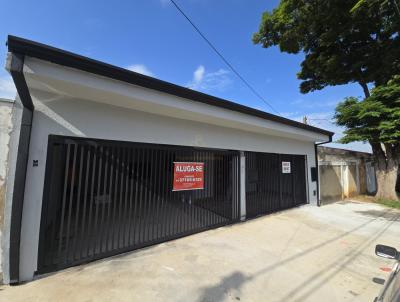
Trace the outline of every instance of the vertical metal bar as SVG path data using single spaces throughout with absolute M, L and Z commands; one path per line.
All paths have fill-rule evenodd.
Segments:
M 94 229 L 94 230 L 93 234 L 92 232 L 93 240 L 93 248 L 94 254 L 97 254 L 98 250 L 100 251 L 100 249 L 98 249 L 99 240 L 98 235 L 98 214 L 100 205 L 99 204 L 100 195 L 101 191 L 102 171 L 102 164 L 103 160 L 102 159 L 103 148 L 100 144 L 98 151 L 98 158 L 99 162 L 97 180 L 97 203 L 96 200 L 94 201 L 95 205 Z
M 226 198 L 225 185 L 226 172 L 225 167 L 225 156 L 220 151 L 220 185 L 222 190 L 220 191 L 222 192 L 221 196 L 221 200 L 219 206 L 220 206 L 219 211 L 220 220 L 219 223 L 223 222 L 225 218 L 225 202 Z
M 140 175 L 138 175 L 138 198 L 139 196 L 138 203 L 137 224 L 137 230 L 135 234 L 137 233 L 137 243 L 139 244 L 142 242 L 141 239 L 142 226 L 143 214 L 144 213 L 143 208 L 143 203 L 144 205 L 143 199 L 144 195 L 143 188 L 143 178 L 145 166 L 144 159 L 145 161 L 145 149 L 141 147 L 141 156 L 139 160 L 140 170 Z
M 79 223 L 82 223 L 79 220 L 80 209 L 82 205 L 81 202 L 81 198 L 82 178 L 82 172 L 84 164 L 83 159 L 84 154 L 84 150 L 83 146 L 80 146 L 80 154 L 79 167 L 78 186 L 78 190 L 77 197 L 76 201 L 77 207 L 75 215 L 75 226 L 73 246 L 72 260 L 73 262 L 76 258 L 76 252 L 78 237 L 78 232 L 79 228 L 78 227 Z M 81 246 L 80 242 L 79 244 L 79 248 Z
M 219 180 L 219 172 L 218 167 L 219 155 L 216 151 L 214 154 L 213 167 L 214 165 L 214 191 L 213 208 L 211 219 L 212 219 L 212 223 L 213 225 L 217 223 L 218 222 L 217 217 L 218 209 L 219 191 L 220 187 Z
M 216 152 L 210 152 L 210 156 L 211 160 L 210 160 L 212 172 L 212 192 L 210 202 L 210 210 L 209 225 L 211 225 L 215 224 L 215 207 L 217 196 L 217 186 L 218 188 L 217 177 L 218 177 L 216 169 L 216 161 L 217 155 L 216 157 Z
M 126 187 L 125 189 L 126 179 L 126 173 L 127 151 L 126 146 L 122 145 L 123 155 L 121 159 L 121 173 L 120 192 L 119 201 L 118 222 L 118 245 L 117 243 L 118 249 L 120 249 L 124 247 L 124 215 L 125 211 L 124 207 L 125 203 L 125 193 Z
M 152 180 L 153 174 L 153 165 L 152 165 L 154 149 L 150 148 L 148 150 L 147 172 L 146 185 L 146 193 L 147 191 L 146 200 L 146 213 L 145 217 L 146 221 L 145 226 L 145 242 L 147 242 L 151 240 L 150 229 L 151 231 L 151 226 L 152 222 L 151 221 L 152 199 L 152 193 L 151 187 L 153 179 Z
M 183 213 L 182 227 L 181 231 L 184 232 L 188 230 L 189 228 L 188 223 L 190 219 L 190 212 L 189 201 L 192 195 L 193 190 L 188 190 L 190 191 L 183 191 L 185 197 L 183 205 L 183 209 L 182 213 Z M 184 155 L 185 162 L 191 159 L 189 152 L 181 150 Z
M 165 185 L 166 177 L 165 179 L 166 173 L 166 150 L 161 150 L 160 153 L 160 171 L 159 175 L 160 179 L 160 189 L 159 193 L 160 209 L 160 226 L 158 229 L 157 236 L 158 238 L 162 238 L 164 237 L 163 233 L 164 233 L 166 227 L 165 220 L 165 202 L 164 204 Z
M 70 229 L 71 221 L 72 209 L 72 205 L 74 201 L 74 196 L 75 176 L 77 148 L 78 147 L 75 143 L 74 146 L 74 151 L 72 167 L 71 179 L 70 190 L 69 206 L 68 211 L 67 225 L 66 232 L 67 230 L 66 237 L 66 244 L 64 258 L 64 263 L 68 262 L 69 243 Z
M 297 205 L 296 196 L 296 181 L 298 173 L 298 171 L 297 171 L 299 164 L 298 166 L 297 156 L 293 155 L 292 158 L 292 186 L 293 194 L 292 192 L 293 200 L 293 205 Z
M 262 205 L 262 214 L 268 213 L 269 211 L 269 204 L 267 196 L 268 184 L 269 177 L 267 177 L 267 175 L 266 171 L 268 171 L 269 159 L 269 155 L 265 154 L 260 154 L 261 162 L 258 167 L 258 170 L 260 174 L 260 194 Z
M 177 223 L 175 232 L 172 234 L 180 233 L 181 231 L 182 221 L 183 201 L 184 195 L 181 190 L 181 192 L 176 192 L 177 194 L 175 195 L 179 197 L 179 199 L 177 205 L 176 217 L 176 221 Z M 175 151 L 176 155 L 176 162 L 177 160 L 179 162 L 184 160 L 180 157 L 183 155 L 177 150 Z
M 231 163 L 232 169 L 232 176 L 231 178 L 232 182 L 231 186 L 232 194 L 232 199 L 230 207 L 232 209 L 230 210 L 231 216 L 231 221 L 236 219 L 236 212 L 237 192 L 237 155 L 233 155 L 232 158 L 232 165 Z
M 170 150 L 168 150 L 168 154 L 167 158 L 168 164 L 167 185 L 168 183 L 167 192 L 167 199 L 168 225 L 168 229 L 167 236 L 170 236 L 172 232 L 175 221 L 174 220 L 174 213 L 173 192 L 172 193 L 173 186 L 173 181 L 174 169 L 173 160 L 174 162 L 173 152 Z
M 164 218 L 165 222 L 165 228 L 164 237 L 168 237 L 170 233 L 171 223 L 171 214 L 170 216 L 172 205 L 171 207 L 170 201 L 171 203 L 170 196 L 170 192 L 172 189 L 172 182 L 170 177 L 172 169 L 170 171 L 170 166 L 172 161 L 171 158 L 170 150 L 168 148 L 166 151 L 166 156 L 165 160 L 166 162 L 165 179 L 164 204 L 165 202 L 164 208 L 165 214 Z
M 105 238 L 105 250 L 107 251 L 112 248 L 112 228 L 113 226 L 111 214 L 111 209 L 113 206 L 115 202 L 114 196 L 113 194 L 113 190 L 115 190 L 115 186 L 113 182 L 113 181 L 114 176 L 116 168 L 115 170 L 114 168 L 116 164 L 116 150 L 114 146 L 110 146 L 109 151 L 109 164 L 110 168 L 109 177 L 109 184 L 108 193 L 109 199 L 107 203 L 107 215 L 105 225 L 104 224 L 105 232 L 104 236 Z M 108 247 L 111 246 L 110 248 Z
M 181 191 L 178 193 L 180 197 L 179 203 L 178 222 L 179 222 L 178 227 L 177 229 L 179 233 L 181 233 L 183 228 L 184 215 L 184 211 L 185 209 L 184 204 L 186 197 L 186 193 L 185 191 Z M 180 154 L 180 160 L 178 161 L 185 161 L 185 156 L 181 150 L 178 150 L 177 153 Z
M 229 213 L 229 208 L 228 204 L 232 196 L 229 191 L 229 180 L 231 176 L 229 166 L 229 157 L 227 154 L 223 154 L 224 174 L 224 196 L 225 194 L 224 203 L 224 212 L 225 222 L 227 222 L 228 221 L 230 216 Z
M 111 250 L 113 245 L 112 242 L 112 233 L 113 221 L 112 210 L 114 206 L 115 200 L 114 192 L 115 190 L 116 166 L 116 155 L 118 148 L 113 145 L 110 147 L 109 166 L 110 164 L 109 175 L 109 184 L 108 191 L 109 201 L 107 204 L 107 213 L 105 225 L 105 249 L 107 252 Z
M 187 230 L 192 230 L 194 226 L 193 223 L 195 218 L 195 214 L 194 211 L 195 207 L 193 205 L 194 200 L 196 200 L 196 193 L 199 191 L 197 190 L 192 190 L 194 191 L 189 191 L 189 199 L 187 203 L 188 214 L 187 215 Z M 196 151 L 193 151 L 192 156 L 194 162 L 198 162 L 197 153 Z
M 57 255 L 55 249 L 56 234 L 58 230 L 57 228 L 58 224 L 57 216 L 57 209 L 53 213 L 54 216 L 51 217 L 52 221 L 52 228 L 50 238 L 50 243 L 49 241 L 50 248 L 49 252 L 51 257 L 45 257 L 49 254 L 45 251 L 43 254 L 41 263 L 47 264 L 48 259 L 51 265 L 55 264 Z M 56 144 L 52 141 L 51 144 L 49 139 L 49 155 L 48 162 L 53 162 L 54 158 L 55 157 L 60 160 L 60 167 L 56 167 L 59 168 L 64 167 L 64 174 L 67 167 L 65 159 L 64 161 L 64 166 L 61 161 L 63 157 L 66 156 L 65 151 L 66 144 L 59 144 L 59 147 L 56 148 Z M 62 201 L 63 196 L 57 196 L 57 206 L 58 208 L 58 203 Z
M 173 217 L 173 222 L 171 231 L 171 235 L 177 233 L 179 223 L 178 218 L 179 218 L 178 213 L 180 205 L 181 200 L 179 200 L 180 196 L 179 192 L 173 191 L 171 191 L 172 208 L 172 212 L 171 216 Z M 173 162 L 175 162 L 179 161 L 177 156 L 177 152 L 174 148 L 173 153 Z M 173 169 L 174 171 L 174 166 Z M 173 179 L 172 182 L 173 184 Z
M 278 154 L 278 165 L 279 181 L 279 209 L 282 208 L 283 208 L 282 201 L 282 173 L 281 168 L 282 170 L 281 156 L 282 155 Z
M 132 174 L 133 182 L 132 191 L 133 189 L 132 198 L 132 212 L 130 220 L 131 230 L 132 234 L 131 236 L 132 240 L 131 242 L 132 246 L 136 246 L 136 238 L 137 224 L 138 202 L 138 187 L 139 189 L 138 182 L 139 169 L 140 153 L 140 149 L 138 148 L 134 148 L 134 157 L 132 165 Z
M 115 226 L 117 222 L 116 218 L 118 201 L 118 190 L 120 179 L 121 161 L 121 148 L 119 145 L 116 150 L 114 166 L 115 164 L 115 182 L 113 187 L 114 189 L 113 205 L 112 214 L 112 220 L 110 226 L 111 238 L 111 246 L 110 250 L 114 250 L 115 246 Z
M 141 199 L 142 204 L 140 216 L 141 216 L 140 221 L 140 241 L 142 244 L 145 240 L 146 216 L 147 214 L 146 210 L 147 206 L 147 193 L 146 182 L 145 178 L 146 180 L 148 176 L 147 170 L 148 172 L 148 150 L 147 148 L 143 148 L 143 171 L 141 181 L 142 196 Z
M 225 176 L 224 169 L 224 157 L 222 153 L 220 151 L 219 153 L 219 180 L 221 189 L 220 193 L 221 195 L 219 201 L 220 199 L 218 206 L 218 219 L 219 217 L 218 223 L 220 223 L 223 221 L 224 217 L 224 207 L 225 193 L 224 180 Z
M 125 185 L 124 204 L 124 208 L 122 222 L 123 220 L 122 229 L 123 238 L 122 243 L 123 247 L 127 247 L 129 244 L 129 238 L 127 238 L 129 234 L 129 228 L 126 227 L 129 225 L 128 215 L 129 213 L 129 206 L 128 202 L 129 198 L 129 185 L 130 171 L 130 167 L 131 157 L 132 155 L 128 146 L 125 148 L 126 152 L 126 159 L 124 167 L 125 175 Z
M 154 221 L 154 217 L 155 201 L 154 203 L 155 190 L 156 186 L 155 185 L 156 179 L 155 175 L 156 157 L 157 150 L 153 148 L 151 148 L 150 165 L 150 179 L 148 187 L 149 193 L 149 198 L 148 219 L 148 224 L 147 233 L 148 237 L 147 241 L 149 242 L 153 241 Z
M 231 198 L 228 209 L 229 213 L 230 221 L 233 221 L 235 216 L 235 207 L 236 193 L 235 189 L 236 189 L 235 185 L 236 177 L 236 158 L 229 153 L 230 162 L 229 167 L 230 165 L 231 175 L 230 174 L 229 179 L 231 194 L 230 192 Z
M 117 249 L 121 248 L 121 238 L 122 214 L 123 202 L 124 192 L 125 172 L 126 151 L 126 148 L 122 146 L 121 148 L 122 150 L 122 155 L 120 159 L 120 187 L 119 185 L 120 190 L 119 195 L 118 212 L 117 233 Z
M 162 176 L 164 171 L 163 170 L 163 157 L 164 151 L 162 150 L 158 150 L 158 163 L 156 171 L 157 171 L 156 176 L 158 179 L 158 190 L 155 192 L 157 193 L 156 210 L 157 215 L 156 216 L 156 228 L 155 239 L 159 239 L 161 237 L 159 233 L 163 227 L 163 221 L 161 218 L 163 213 L 162 212 L 162 186 L 163 178 Z
M 148 182 L 149 172 L 149 160 L 150 150 L 146 148 L 144 153 L 145 158 L 144 162 L 145 166 L 145 171 L 144 176 L 142 180 L 142 187 L 144 191 L 143 203 L 143 207 L 142 228 L 142 242 L 146 241 L 147 220 L 148 221 L 147 217 L 148 213 L 148 191 L 147 184 L 145 185 L 146 182 Z M 147 179 L 145 181 L 144 177 L 145 178 Z
M 252 166 L 252 170 L 256 172 L 257 178 L 256 184 L 255 201 L 254 199 L 255 205 L 256 215 L 260 214 L 262 212 L 261 201 L 260 203 L 261 198 L 260 193 L 260 189 L 262 181 L 262 175 L 260 171 L 259 165 L 262 165 L 263 161 L 263 157 L 262 154 L 256 153 L 254 153 Z
M 70 148 L 71 148 L 70 144 L 67 144 L 67 148 L 66 165 L 64 179 L 64 185 L 62 201 L 61 213 L 60 222 L 59 238 L 58 249 L 57 258 L 59 263 L 61 262 L 60 259 L 61 257 L 62 243 L 64 223 L 65 208 L 67 195 L 68 185 L 69 168 L 70 156 Z
M 149 236 L 151 241 L 156 240 L 155 231 L 157 224 L 157 182 L 159 178 L 157 177 L 158 159 L 157 161 L 158 155 L 158 150 L 154 149 L 152 160 L 152 164 L 153 178 L 151 182 L 152 194 L 151 198 L 152 204 L 151 210 L 150 213 L 151 225 L 150 234 Z
M 102 195 L 98 197 L 100 202 L 99 207 L 101 204 L 101 216 L 99 225 L 98 229 L 99 237 L 99 253 L 103 252 L 104 235 L 105 221 L 105 208 L 108 202 L 107 194 L 108 176 L 108 170 L 109 162 L 108 158 L 109 154 L 109 148 L 105 145 L 100 156 L 104 159 L 104 176 L 102 179 Z
M 206 224 L 207 226 L 212 224 L 212 216 L 213 214 L 211 210 L 212 209 L 213 201 L 214 197 L 215 199 L 215 183 L 216 185 L 215 173 L 213 164 L 214 158 L 214 152 L 208 151 L 207 150 L 207 155 L 209 171 L 208 188 L 209 186 L 209 197 L 207 203 L 207 215 Z
M 136 193 L 136 191 L 134 191 L 134 183 L 135 179 L 134 175 L 135 171 L 135 164 L 137 152 L 136 153 L 137 149 L 135 147 L 131 147 L 129 150 L 131 154 L 130 171 L 129 176 L 130 174 L 130 185 L 129 204 L 128 225 L 128 245 L 133 247 L 134 243 L 134 239 L 132 243 L 132 236 L 131 238 L 134 215 L 134 196 Z
M 86 220 L 90 221 L 89 220 L 90 215 L 86 218 L 87 200 L 89 189 L 89 181 L 90 183 L 89 174 L 90 168 L 92 167 L 92 163 L 93 159 L 91 156 L 92 152 L 90 146 L 87 146 L 86 151 L 87 156 L 86 161 L 87 165 L 86 166 L 85 180 L 84 201 L 84 209 L 82 215 L 82 219 L 83 219 L 82 223 L 81 238 L 82 246 L 81 251 L 81 255 L 80 253 L 81 258 L 86 257 L 88 254 L 88 247 L 89 249 L 87 242 L 88 242 L 87 238 L 88 238 L 87 234 L 85 232 L 85 226 L 89 233 L 90 223 L 89 221 L 86 225 Z M 86 249 L 86 256 L 84 253 Z M 83 248 L 86 247 L 85 249 Z
M 161 150 L 157 149 L 156 148 L 155 167 L 155 180 L 154 184 L 155 196 L 155 218 L 154 220 L 155 226 L 153 234 L 153 238 L 154 240 L 158 239 L 158 234 L 160 226 L 160 198 L 161 182 L 161 178 L 160 173 L 162 168 L 161 163 Z
M 139 148 L 137 151 L 136 174 L 135 172 L 136 177 L 135 182 L 135 202 L 134 223 L 134 243 L 135 245 L 139 244 L 140 240 L 140 229 L 141 207 L 141 178 L 142 170 L 143 164 L 142 166 L 143 149 Z
M 171 215 L 173 223 L 172 224 L 171 232 L 171 236 L 177 232 L 178 224 L 178 214 L 180 202 L 179 197 L 180 197 L 179 192 L 174 191 L 170 191 L 172 204 L 171 211 Z M 174 173 L 175 175 L 173 162 L 179 161 L 178 160 L 177 153 L 175 149 L 172 151 L 172 155 L 173 175 Z M 172 177 L 171 182 L 172 187 L 173 185 L 173 176 L 170 177 Z

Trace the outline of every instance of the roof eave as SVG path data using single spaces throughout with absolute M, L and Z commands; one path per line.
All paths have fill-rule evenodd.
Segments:
M 239 112 L 302 129 L 332 137 L 334 133 L 329 131 L 308 125 L 239 104 L 174 84 L 144 75 L 119 67 L 76 54 L 50 46 L 18 37 L 10 35 L 9 34 L 7 44 L 10 52 L 37 58 L 64 66 L 74 68 L 95 74 L 162 92 L 183 98 L 234 111 Z

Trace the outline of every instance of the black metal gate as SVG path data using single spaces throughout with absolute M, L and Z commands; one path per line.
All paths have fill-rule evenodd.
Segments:
M 245 152 L 246 162 L 246 217 L 251 218 L 259 215 L 266 214 L 307 203 L 306 182 L 305 156 L 301 155 L 291 155 L 267 153 L 249 152 Z M 288 164 L 289 170 L 283 171 L 282 162 Z
M 186 147 L 123 142 L 56 136 L 49 137 L 39 248 L 38 273 L 48 272 L 124 252 L 235 222 L 239 219 L 239 152 Z M 204 162 L 204 189 L 192 191 L 172 191 L 173 162 Z

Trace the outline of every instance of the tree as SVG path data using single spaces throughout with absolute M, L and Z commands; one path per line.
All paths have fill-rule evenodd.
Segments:
M 283 52 L 292 54 L 303 53 L 304 59 L 301 64 L 301 69 L 297 76 L 301 81 L 300 92 L 305 93 L 322 89 L 327 86 L 341 85 L 351 83 L 358 83 L 361 87 L 366 100 L 362 101 L 349 97 L 337 110 L 337 122 L 347 128 L 343 143 L 358 140 L 370 142 L 377 163 L 378 197 L 397 198 L 390 188 L 391 184 L 385 182 L 395 178 L 391 175 L 398 157 L 399 150 L 397 144 L 385 136 L 389 131 L 383 127 L 394 127 L 395 123 L 386 123 L 388 100 L 383 98 L 384 93 L 379 93 L 380 89 L 389 89 L 398 82 L 397 78 L 388 83 L 395 75 L 400 75 L 400 18 L 397 14 L 394 5 L 399 6 L 399 0 L 281 0 L 277 8 L 270 12 L 264 12 L 258 32 L 253 35 L 253 42 L 266 48 L 276 46 Z M 366 112 L 368 106 L 379 106 L 374 108 L 376 116 L 365 117 L 364 124 L 350 118 L 347 112 Z M 369 90 L 371 85 L 377 87 L 372 97 Z M 373 127 L 379 133 L 371 132 Z M 394 106 L 400 106 L 395 101 Z
M 253 37 L 253 42 L 261 45 L 266 48 L 278 45 L 281 51 L 293 54 L 302 52 L 306 55 L 301 65 L 301 70 L 297 75 L 302 82 L 300 88 L 302 93 L 319 90 L 327 86 L 345 84 L 355 82 L 362 86 L 365 97 L 369 96 L 368 83 L 372 83 L 376 86 L 385 83 L 395 74 L 400 74 L 400 19 L 396 14 L 390 1 L 371 1 L 352 10 L 358 2 L 357 0 L 281 0 L 279 6 L 271 12 L 266 11 L 263 15 L 259 30 Z
M 398 169 L 400 161 L 400 75 L 396 76 L 385 85 L 378 86 L 372 90 L 371 96 L 363 100 L 352 97 L 348 98 L 343 102 L 339 103 L 336 109 L 335 118 L 338 125 L 345 126 L 344 136 L 339 141 L 345 143 L 356 141 L 360 141 L 369 142 L 372 146 L 378 185 L 378 189 L 376 197 L 381 198 L 398 199 L 395 188 L 398 175 Z

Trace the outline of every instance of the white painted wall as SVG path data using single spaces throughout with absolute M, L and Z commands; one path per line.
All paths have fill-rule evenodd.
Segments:
M 35 106 L 31 136 L 24 204 L 21 240 L 21 250 L 20 273 L 21 280 L 30 280 L 36 268 L 42 197 L 44 181 L 48 135 L 52 134 L 151 143 L 194 146 L 251 151 L 269 152 L 307 155 L 307 160 L 309 167 L 314 166 L 314 143 L 286 138 L 276 137 L 198 122 L 177 119 L 99 103 L 57 95 L 52 96 L 47 93 L 31 90 Z M 311 203 L 316 205 L 316 197 L 313 192 L 316 188 L 316 182 L 309 182 L 309 194 Z M 34 168 L 32 164 L 33 160 L 38 160 L 39 165 Z M 310 171 L 308 167 L 308 179 L 311 179 Z
M 7 163 L 7 159 L 9 152 L 10 137 L 12 128 L 12 112 L 13 102 L 10 100 L 0 99 L 0 243 L 4 242 L 3 241 L 4 220 L 5 212 L 6 188 Z M 3 244 L 0 244 L 0 285 L 3 280 L 3 263 L 2 259 L 3 255 Z
M 328 136 L 317 132 L 288 125 L 284 123 L 258 117 L 202 103 L 146 88 L 100 76 L 79 70 L 58 65 L 33 58 L 27 57 L 24 62 L 24 74 L 29 88 L 49 92 L 49 96 L 42 96 L 41 100 L 46 103 L 57 102 L 60 95 L 72 96 L 73 98 L 90 100 L 98 103 L 109 104 L 120 107 L 181 119 L 196 121 L 203 123 L 264 134 L 272 135 L 306 141 L 328 141 Z

